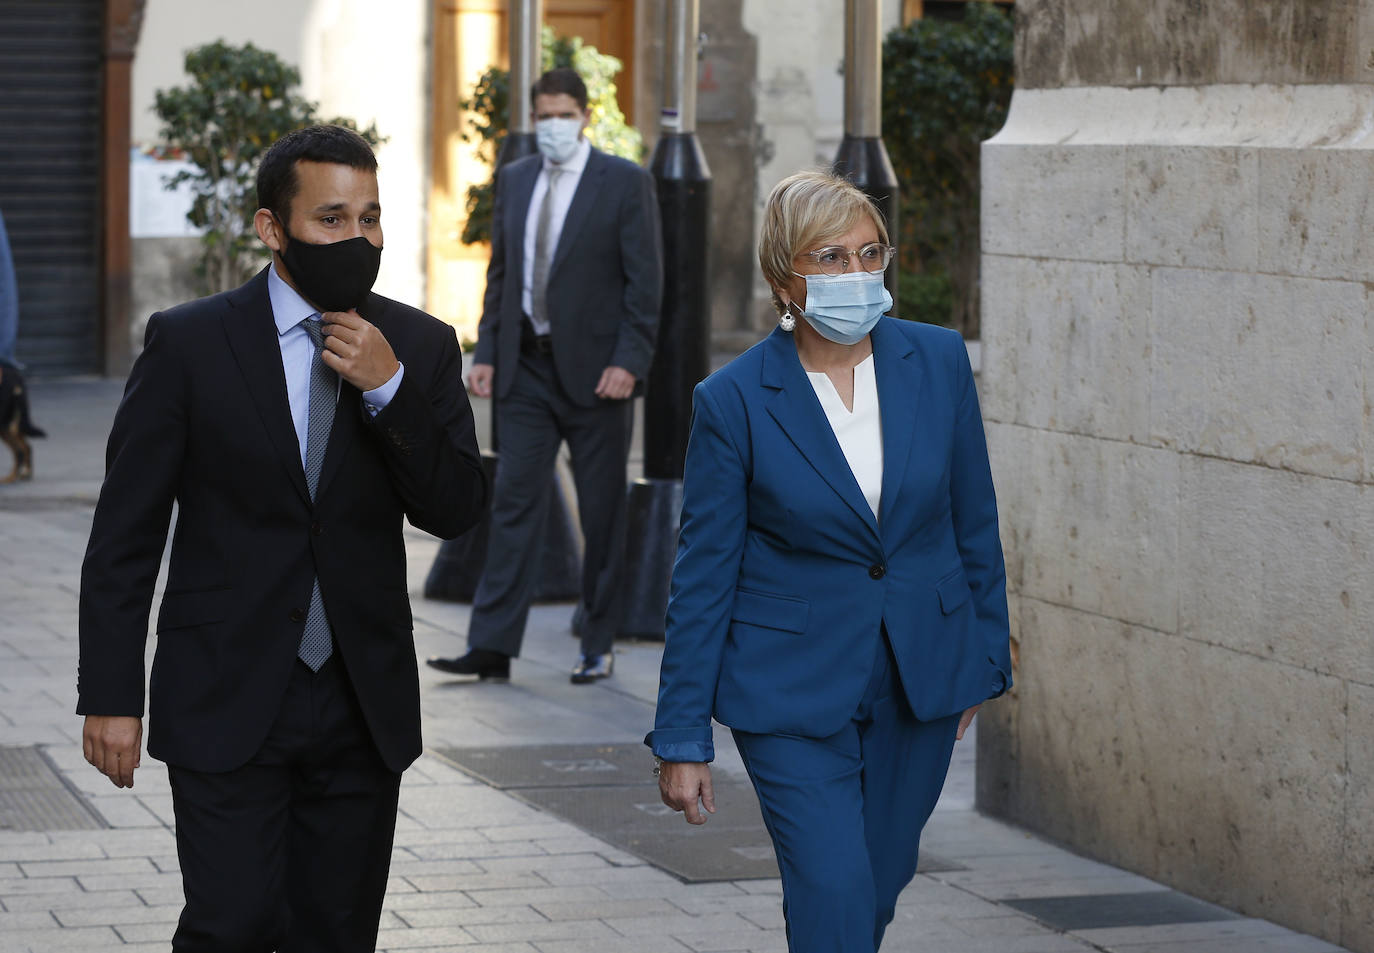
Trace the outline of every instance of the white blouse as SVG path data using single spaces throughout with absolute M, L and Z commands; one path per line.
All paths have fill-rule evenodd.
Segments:
M 876 517 L 879 513 L 883 464 L 883 453 L 880 415 L 873 358 L 871 354 L 854 367 L 853 412 L 847 410 L 831 380 L 824 372 L 806 372 L 859 487 Z

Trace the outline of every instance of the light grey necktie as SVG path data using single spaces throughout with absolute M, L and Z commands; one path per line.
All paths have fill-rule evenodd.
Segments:
M 335 410 L 338 386 L 338 376 L 321 359 L 324 337 L 319 315 L 313 315 L 302 322 L 314 345 L 314 354 L 311 365 L 305 462 L 306 479 L 312 502 L 315 497 Z M 332 653 L 332 635 L 322 599 L 318 578 L 314 582 L 305 624 L 297 656 L 316 672 Z
M 548 328 L 547 299 L 548 271 L 554 251 L 553 214 L 557 184 L 563 170 L 550 165 L 547 170 L 547 188 L 538 214 L 535 238 L 535 253 L 532 277 L 532 316 L 538 328 Z

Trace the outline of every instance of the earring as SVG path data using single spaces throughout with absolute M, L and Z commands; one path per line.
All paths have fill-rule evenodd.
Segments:
M 778 324 L 782 331 L 791 333 L 794 330 L 796 322 L 794 317 L 791 312 L 791 302 L 787 302 L 785 312 L 780 316 Z

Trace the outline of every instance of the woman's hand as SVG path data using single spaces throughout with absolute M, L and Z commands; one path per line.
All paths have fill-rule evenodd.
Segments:
M 707 819 L 698 807 L 698 800 L 707 813 L 715 813 L 714 797 L 709 765 L 703 762 L 664 762 L 660 763 L 659 786 L 663 803 L 676 811 L 684 812 L 688 824 L 703 825 Z
M 972 722 L 981 705 L 981 703 L 964 711 L 960 719 L 956 733 L 956 741 L 962 740 L 966 730 Z

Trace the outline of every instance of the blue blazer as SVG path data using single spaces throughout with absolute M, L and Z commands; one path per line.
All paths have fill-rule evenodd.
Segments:
M 969 360 L 961 336 L 947 329 L 884 317 L 871 333 L 883 444 L 883 472 L 879 520 L 864 498 L 798 357 L 791 335 L 778 330 L 697 386 L 685 470 L 679 547 L 672 579 L 655 728 L 645 740 L 666 761 L 711 761 L 711 718 L 746 732 L 824 737 L 839 731 L 855 713 L 871 673 L 880 630 L 885 625 L 911 709 L 923 721 L 951 715 L 1002 693 L 1012 684 L 1005 574 L 984 433 Z

